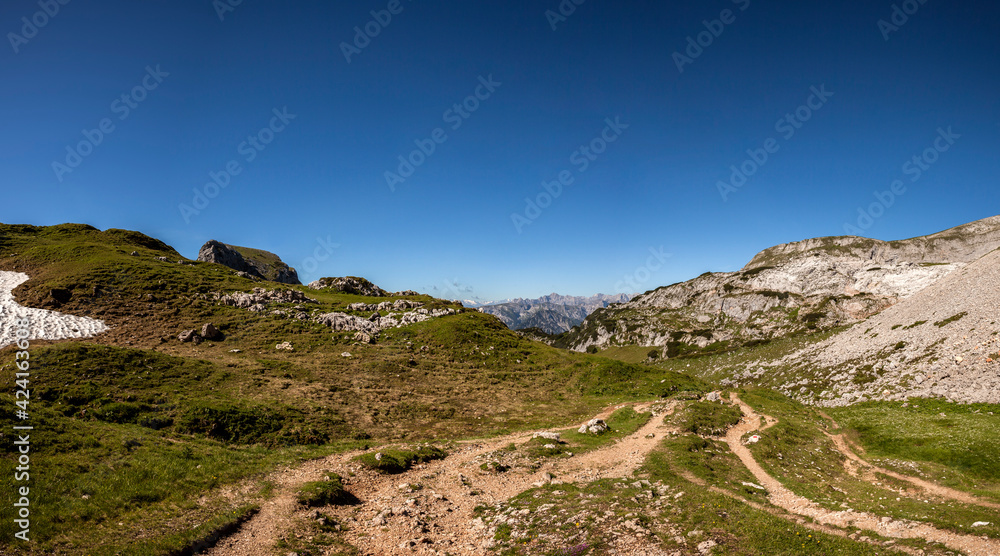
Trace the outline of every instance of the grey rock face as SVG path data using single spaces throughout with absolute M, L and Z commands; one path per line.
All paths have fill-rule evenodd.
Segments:
M 512 330 L 531 328 L 538 328 L 549 334 L 558 334 L 566 331 L 579 324 L 590 314 L 600 308 L 604 308 L 615 303 L 623 303 L 629 300 L 629 294 L 606 295 L 600 294 L 588 297 L 576 296 L 565 296 L 553 293 L 536 299 L 517 299 L 510 302 L 480 307 L 479 311 L 497 316 L 503 322 Z
M 731 344 L 762 341 L 804 331 L 852 323 L 870 317 L 920 291 L 1000 246 L 1000 217 L 992 217 L 931 235 L 891 242 L 854 237 L 817 238 L 773 247 L 758 253 L 740 272 L 708 273 L 683 283 L 659 288 L 636 297 L 629 302 L 597 310 L 555 344 L 582 352 L 589 346 L 629 345 L 662 346 L 667 357 L 680 350 L 704 347 L 725 341 Z
M 370 297 L 387 297 L 391 294 L 364 278 L 358 277 L 348 276 L 346 277 L 327 277 L 321 278 L 308 284 L 308 287 L 315 289 L 323 289 L 327 288 L 345 293 Z M 410 293 L 403 292 L 404 296 Z
M 274 254 L 264 251 L 228 245 L 215 240 L 211 240 L 202 245 L 196 260 L 221 264 L 236 271 L 256 278 L 290 284 L 301 285 L 296 270 L 283 262 Z

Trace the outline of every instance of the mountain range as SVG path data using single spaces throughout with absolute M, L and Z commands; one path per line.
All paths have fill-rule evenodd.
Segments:
M 359 276 L 325 277 L 306 285 L 274 253 L 210 241 L 197 261 L 140 232 L 69 224 L 54 226 L 0 225 L 0 366 L 10 372 L 0 395 L 0 474 L 22 489 L 0 520 L 0 554 L 63 555 L 437 554 L 679 554 L 918 554 L 937 556 L 1000 554 L 1000 217 L 992 217 L 926 236 L 890 242 L 854 237 L 814 238 L 764 249 L 737 272 L 710 273 L 635 296 L 546 296 L 473 308 L 408 290 L 392 293 Z M 26 508 L 31 520 L 17 518 L 10 508 Z
M 585 318 L 596 310 L 617 303 L 627 302 L 632 297 L 628 294 L 618 294 L 614 295 L 598 294 L 591 296 L 569 296 L 554 293 L 534 299 L 524 299 L 520 298 L 479 306 L 479 311 L 497 316 L 509 328 L 513 330 L 536 328 L 547 334 L 556 335 L 567 331 L 582 322 Z

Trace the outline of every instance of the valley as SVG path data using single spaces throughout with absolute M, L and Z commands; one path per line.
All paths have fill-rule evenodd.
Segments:
M 293 270 L 269 252 L 211 242 L 203 260 L 189 260 L 164 243 L 141 233 L 71 224 L 45 227 L 0 224 L 0 363 L 5 383 L 0 402 L 14 408 L 15 316 L 31 315 L 32 494 L 31 543 L 17 545 L 17 554 L 179 554 L 309 556 L 340 554 L 666 554 L 996 554 L 1000 552 L 1000 416 L 996 307 L 1000 216 L 897 243 L 851 238 L 822 238 L 765 249 L 739 272 L 714 273 L 603 305 L 566 333 L 514 332 L 492 314 L 409 290 L 391 293 L 360 277 L 328 277 L 302 286 Z M 0 473 L 10 485 L 18 457 L 10 432 L 20 422 L 9 410 L 0 414 Z M 16 525 L 0 520 L 0 552 L 9 553 Z

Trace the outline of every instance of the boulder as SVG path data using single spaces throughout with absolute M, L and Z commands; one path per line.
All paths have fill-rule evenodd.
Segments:
M 192 330 L 187 330 L 183 331 L 178 335 L 178 339 L 182 342 L 193 342 L 195 337 L 199 337 L 200 342 L 200 338 L 193 328 Z
M 545 431 L 546 432 L 535 432 L 531 438 L 541 438 L 549 440 L 553 440 L 559 442 L 560 442 L 560 433 L 553 432 L 549 432 Z
M 601 419 L 592 419 L 578 429 L 578 433 L 585 434 L 602 434 L 609 431 L 610 429 L 606 423 Z
M 294 351 L 293 347 L 291 343 L 286 341 L 287 342 L 283 342 L 276 345 L 275 349 L 279 350 Z
M 222 336 L 221 332 L 211 323 L 207 323 L 202 326 L 200 335 L 205 339 L 212 340 L 219 340 Z

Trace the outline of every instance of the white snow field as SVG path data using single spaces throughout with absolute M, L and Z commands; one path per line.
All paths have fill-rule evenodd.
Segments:
M 20 306 L 13 298 L 12 290 L 29 279 L 28 275 L 20 272 L 0 271 L 0 349 L 16 342 L 16 319 L 29 319 L 30 340 L 53 340 L 90 337 L 110 329 L 102 321 L 90 318 L 68 315 L 59 312 Z

